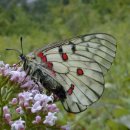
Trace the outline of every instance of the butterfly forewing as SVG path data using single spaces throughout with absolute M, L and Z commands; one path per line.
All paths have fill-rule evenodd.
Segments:
M 56 81 L 59 85 L 56 86 L 52 89 L 59 90 L 58 86 L 62 86 L 65 92 L 61 91 L 65 94 L 64 99 L 61 98 L 62 103 L 65 109 L 69 112 L 77 113 L 83 111 L 87 108 L 87 106 L 98 100 L 101 96 L 103 92 L 104 88 L 104 75 L 109 69 L 114 59 L 116 52 L 116 43 L 115 39 L 111 36 L 107 34 L 91 34 L 89 35 L 85 35 L 81 36 L 71 39 L 60 42 L 58 44 L 54 44 L 50 45 L 49 46 L 39 50 L 35 51 L 36 59 L 35 64 L 38 64 L 39 68 L 44 72 L 47 73 L 44 71 L 45 69 L 48 73 L 48 77 L 49 77 Z
M 73 54 L 75 51 L 75 54 L 79 55 L 83 55 L 82 56 L 90 59 L 95 61 L 99 63 L 101 67 L 104 74 L 108 71 L 111 66 L 112 63 L 115 57 L 116 53 L 116 42 L 115 38 L 110 35 L 101 33 L 103 34 L 93 34 L 80 36 L 72 39 L 63 41 L 58 44 L 53 44 L 49 46 L 44 50 L 43 48 L 45 54 L 55 54 L 59 53 L 59 47 L 63 49 L 61 50 L 65 53 L 69 54 Z

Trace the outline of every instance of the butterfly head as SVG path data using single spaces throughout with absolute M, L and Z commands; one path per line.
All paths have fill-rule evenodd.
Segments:
M 21 44 L 21 51 L 17 49 L 12 48 L 8 48 L 5 50 L 12 50 L 18 53 L 19 55 L 20 60 L 24 63 L 26 63 L 27 59 L 28 59 L 23 53 L 22 38 L 23 37 L 20 38 Z
M 27 60 L 26 56 L 21 53 L 19 56 L 21 60 L 22 62 L 23 60 L 23 62 Z

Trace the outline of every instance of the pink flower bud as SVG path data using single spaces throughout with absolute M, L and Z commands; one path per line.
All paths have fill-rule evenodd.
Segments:
M 29 102 L 27 101 L 25 102 L 24 103 L 24 107 L 29 107 Z
M 10 122 L 11 120 L 11 115 L 9 114 L 5 114 L 4 116 L 7 121 Z
M 18 102 L 17 98 L 13 98 L 11 102 L 11 104 L 16 105 Z
M 16 110 L 17 113 L 22 114 L 25 112 L 23 110 L 22 107 L 18 107 Z
M 38 124 L 41 120 L 41 116 L 36 116 L 35 119 Z
M 4 106 L 3 109 L 4 114 L 8 114 L 9 113 L 9 109 L 8 106 Z

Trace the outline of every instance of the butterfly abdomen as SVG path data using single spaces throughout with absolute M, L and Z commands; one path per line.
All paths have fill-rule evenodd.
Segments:
M 36 66 L 31 64 L 31 63 L 30 61 L 26 61 L 26 63 L 24 63 L 24 69 L 27 69 L 24 71 L 27 71 L 27 74 L 31 76 L 32 79 L 36 82 L 40 82 L 44 88 L 48 90 L 49 92 L 53 92 L 59 99 L 63 101 L 66 97 L 66 93 L 63 87 L 55 80 L 42 70 Z M 28 62 L 28 66 L 27 64 Z
M 32 77 L 33 77 L 37 78 L 37 82 L 38 80 L 42 85 L 44 87 L 51 92 L 53 92 L 55 95 L 56 93 L 56 95 L 60 100 L 64 100 L 66 97 L 65 91 L 61 85 L 55 80 L 45 73 L 43 72 L 39 69 L 38 69 L 33 73 Z

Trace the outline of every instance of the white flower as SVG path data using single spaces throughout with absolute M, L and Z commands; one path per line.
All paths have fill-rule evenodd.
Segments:
M 13 101 L 9 102 L 9 109 L 7 105 L 3 107 L 3 119 L 5 120 L 4 124 L 6 124 L 10 125 L 11 129 L 12 130 L 25 130 L 25 123 L 27 127 L 31 125 L 27 123 L 29 122 L 27 120 L 25 117 L 25 121 L 19 118 L 21 115 L 22 113 L 22 116 L 27 116 L 33 114 L 33 118 L 35 115 L 35 119 L 30 117 L 29 123 L 31 122 L 34 124 L 38 124 L 36 125 L 43 123 L 47 125 L 51 126 L 55 125 L 57 118 L 55 115 L 59 110 L 55 104 L 51 104 L 53 103 L 53 98 L 52 96 L 48 96 L 45 94 L 41 94 L 41 93 L 42 86 L 43 87 L 39 81 L 37 84 L 32 80 L 31 81 L 31 77 L 26 75 L 26 74 L 23 70 L 23 68 L 18 67 L 17 64 L 12 67 L 11 65 L 11 68 L 8 64 L 4 65 L 3 62 L 0 62 L 0 74 L 2 77 L 3 78 L 7 79 L 11 85 L 10 87 L 14 87 L 16 84 L 16 87 L 19 87 L 19 86 L 24 90 L 20 93 L 19 94 L 19 89 L 16 88 L 16 92 L 14 90 L 15 88 L 11 89 L 9 87 L 9 90 L 13 90 L 13 91 L 9 91 L 11 96 L 9 99 L 11 99 L 12 97 L 12 100 Z M 14 99 L 12 96 L 12 94 L 14 92 Z M 18 95 L 16 98 L 16 94 Z M 20 120 L 16 120 L 16 118 L 18 119 Z M 10 112 L 14 111 L 13 112 L 13 113 Z M 17 118 L 16 116 L 17 114 Z
M 24 127 L 25 121 L 23 119 L 22 121 L 20 117 L 20 119 L 15 121 L 11 124 L 11 130 L 22 130 L 20 129 L 25 130 L 25 125 Z
M 10 75 L 9 74 L 11 70 L 11 67 L 10 69 L 9 64 L 3 65 L 5 64 L 2 65 L 1 63 L 0 68 L 0 73 L 4 76 Z
M 40 101 L 42 106 L 42 107 L 46 107 L 48 102 L 52 101 L 52 98 L 51 97 L 44 94 L 36 94 L 34 97 L 34 101 Z
M 36 101 L 32 107 L 31 110 L 32 113 L 36 113 L 38 111 L 42 109 L 41 102 L 40 101 Z
M 46 107 L 47 103 L 51 101 L 53 101 L 51 97 L 44 94 L 36 94 L 34 98 L 35 101 L 41 101 L 42 106 L 45 107 Z
M 21 88 L 25 88 L 34 86 L 34 82 L 31 80 L 28 81 L 21 85 Z
M 31 92 L 22 92 L 24 93 L 20 93 L 18 96 L 20 101 L 21 100 L 24 101 L 22 100 L 27 101 L 28 101 L 33 99 L 32 94 Z
M 31 92 L 22 92 L 21 94 L 20 92 L 18 96 L 19 100 L 19 105 L 27 107 L 29 105 L 29 101 L 30 101 L 34 98 L 31 96 L 33 96 Z
M 23 70 L 22 72 L 18 71 L 11 71 L 9 74 L 11 75 L 11 79 L 9 80 L 16 81 L 19 83 L 21 83 L 25 78 L 26 74 Z
M 37 101 L 41 101 L 45 100 L 48 96 L 44 94 L 37 94 L 34 96 L 34 100 Z
M 36 94 L 40 93 L 39 90 L 32 89 L 31 91 L 32 95 L 36 95 Z
M 49 126 L 54 126 L 55 124 L 56 119 L 57 121 L 57 117 L 55 116 L 56 112 L 55 113 L 49 112 L 47 116 L 46 117 L 46 118 L 43 123 L 46 124 L 51 125 Z
M 55 112 L 59 112 L 59 110 L 56 105 L 57 104 L 48 104 L 47 107 L 48 111 Z

